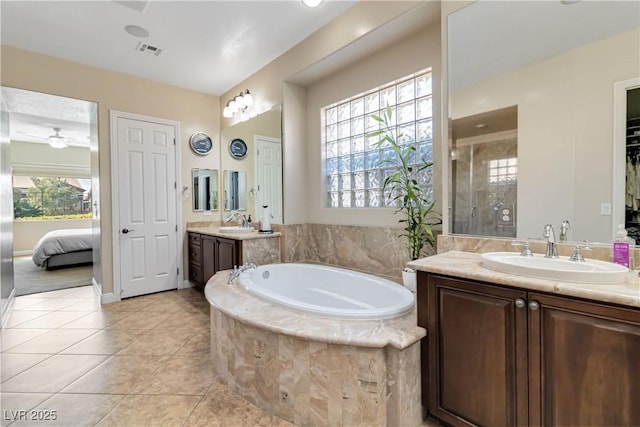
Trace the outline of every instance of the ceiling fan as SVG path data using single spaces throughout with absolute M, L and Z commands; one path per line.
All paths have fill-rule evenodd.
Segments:
M 53 127 L 54 134 L 50 135 L 47 137 L 36 135 L 30 134 L 26 132 L 19 130 L 15 132 L 18 133 L 35 138 L 47 141 L 51 147 L 56 148 L 65 148 L 69 146 L 67 142 L 67 138 L 59 133 L 63 130 L 58 127 Z

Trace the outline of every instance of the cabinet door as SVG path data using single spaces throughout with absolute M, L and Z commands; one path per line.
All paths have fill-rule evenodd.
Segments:
M 217 258 L 216 249 L 216 238 L 212 236 L 208 236 L 202 235 L 202 259 L 201 263 L 202 279 L 202 285 L 204 286 L 217 270 L 216 262 Z
M 602 426 L 640 426 L 640 311 L 557 297 L 530 293 L 529 304 L 536 303 L 529 311 L 530 344 L 530 425 L 559 426 L 581 425 Z
M 435 275 L 428 275 L 428 311 L 429 413 L 450 425 L 522 425 L 527 423 L 527 326 L 525 302 L 527 294 L 523 291 L 500 288 L 480 283 L 443 277 Z
M 236 266 L 241 265 L 240 249 L 241 245 L 241 241 L 231 240 L 233 239 L 217 238 L 217 264 L 216 271 L 232 269 Z

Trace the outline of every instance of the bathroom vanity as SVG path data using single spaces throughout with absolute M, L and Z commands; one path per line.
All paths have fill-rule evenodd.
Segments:
M 228 270 L 247 262 L 252 262 L 259 265 L 280 262 L 280 233 L 266 234 L 259 234 L 255 231 L 238 233 L 220 231 L 222 227 L 188 227 L 187 237 L 189 268 L 189 281 L 198 286 L 204 286 L 211 277 L 218 271 Z
M 524 277 L 492 271 L 482 267 L 480 254 L 451 251 L 410 263 L 411 267 L 419 269 L 417 287 L 418 325 L 426 328 L 429 336 L 422 341 L 422 402 L 430 415 L 450 425 L 640 425 L 640 278 L 632 272 L 619 284 L 589 284 L 562 282 Z

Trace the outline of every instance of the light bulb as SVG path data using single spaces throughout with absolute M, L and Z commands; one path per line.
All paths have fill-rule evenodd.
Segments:
M 324 0 L 302 0 L 303 4 L 307 6 L 307 7 L 314 8 L 320 5 L 323 1 Z
M 252 106 L 253 104 L 253 98 L 248 89 L 246 89 L 244 93 L 243 98 L 245 106 Z
M 234 114 L 232 112 L 228 106 L 225 106 L 223 110 L 223 117 L 228 118 L 232 117 L 233 115 Z
M 233 99 L 228 102 L 228 105 L 229 111 L 233 114 L 236 110 L 237 112 L 237 108 L 235 100 L 234 101 Z
M 234 98 L 235 104 L 238 111 L 245 107 L 244 102 L 241 94 Z

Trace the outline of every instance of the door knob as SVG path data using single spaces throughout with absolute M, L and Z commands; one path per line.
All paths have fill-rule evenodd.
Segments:
M 135 230 L 131 229 L 123 228 L 122 231 L 123 234 L 126 234 Z
M 535 301 L 531 301 L 529 304 L 529 307 L 530 309 L 535 311 L 536 310 L 539 308 L 539 304 Z
M 520 298 L 519 298 L 515 300 L 515 305 L 517 308 L 521 308 L 525 307 L 526 304 L 524 300 Z

